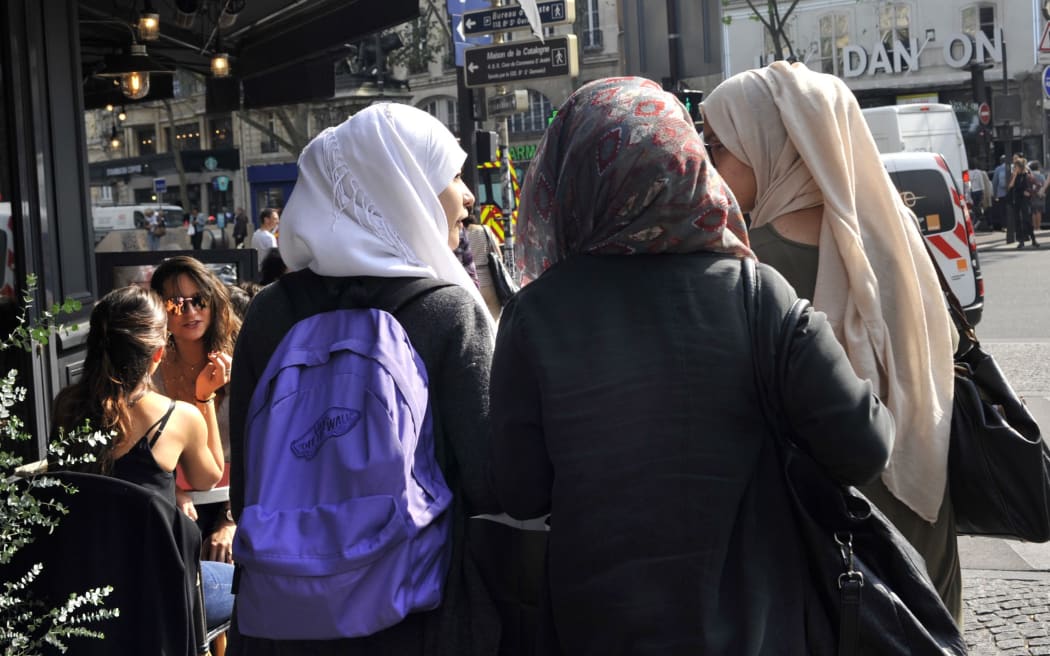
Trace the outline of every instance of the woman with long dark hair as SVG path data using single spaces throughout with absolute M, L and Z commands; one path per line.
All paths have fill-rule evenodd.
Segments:
M 89 422 L 91 428 L 112 435 L 112 441 L 95 446 L 95 462 L 84 469 L 118 478 L 144 487 L 175 503 L 175 465 L 181 466 L 186 480 L 194 489 L 210 489 L 222 476 L 224 454 L 215 417 L 214 391 L 228 378 L 227 363 L 217 357 L 210 358 L 194 380 L 195 407 L 157 392 L 151 385 L 151 378 L 165 355 L 167 319 L 163 302 L 154 292 L 134 285 L 112 291 L 95 304 L 91 317 L 82 379 L 60 391 L 54 405 L 54 426 L 69 433 Z M 213 627 L 228 618 L 232 610 L 232 566 L 217 563 L 201 563 L 208 625 Z
M 233 346 L 240 328 L 240 320 L 231 305 L 228 287 L 206 266 L 194 257 L 176 256 L 162 262 L 153 273 L 150 287 L 165 300 L 169 338 L 165 355 L 153 377 L 153 382 L 157 389 L 172 398 L 190 403 L 198 399 L 193 382 L 214 360 L 222 361 L 226 373 L 230 371 Z M 190 517 L 196 519 L 205 537 L 203 557 L 221 562 L 232 562 L 232 542 L 236 527 L 230 514 L 228 501 L 196 507 L 184 496 L 180 496 L 179 504 Z M 227 460 L 223 467 L 228 471 L 229 445 L 229 410 L 227 402 L 228 377 L 215 389 L 214 406 L 219 433 Z

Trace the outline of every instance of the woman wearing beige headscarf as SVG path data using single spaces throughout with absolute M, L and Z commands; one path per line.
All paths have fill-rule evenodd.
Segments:
M 751 219 L 751 246 L 760 260 L 778 269 L 818 309 L 826 313 L 857 374 L 872 381 L 896 419 L 897 437 L 888 467 L 878 481 L 861 489 L 879 506 L 926 559 L 928 571 L 948 609 L 961 620 L 961 580 L 954 517 L 947 491 L 947 462 L 953 389 L 951 326 L 936 275 L 910 211 L 902 203 L 880 161 L 878 151 L 853 94 L 839 78 L 814 72 L 802 65 L 776 61 L 772 66 L 735 75 L 716 87 L 702 105 L 705 118 L 704 134 L 712 160 Z

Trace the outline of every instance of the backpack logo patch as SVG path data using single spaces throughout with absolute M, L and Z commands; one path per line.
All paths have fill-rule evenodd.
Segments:
M 314 424 L 311 428 L 298 438 L 293 441 L 290 446 L 291 450 L 296 457 L 309 460 L 316 456 L 320 449 L 328 440 L 345 435 L 355 427 L 361 418 L 361 412 L 352 409 L 340 407 L 330 407 Z

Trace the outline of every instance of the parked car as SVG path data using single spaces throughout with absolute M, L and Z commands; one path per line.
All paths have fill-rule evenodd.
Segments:
M 882 160 L 905 205 L 915 213 L 919 227 L 938 265 L 973 325 L 979 323 L 983 311 L 984 287 L 979 262 L 975 235 L 967 206 L 943 156 L 935 153 L 910 152 L 882 154 Z

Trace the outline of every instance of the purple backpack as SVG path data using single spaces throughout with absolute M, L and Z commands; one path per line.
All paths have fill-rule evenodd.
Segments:
M 297 322 L 283 338 L 254 390 L 246 420 L 244 507 L 235 536 L 234 551 L 238 565 L 237 620 L 241 634 L 272 639 L 331 639 L 369 635 L 400 622 L 408 613 L 436 608 L 440 604 L 451 551 L 449 508 L 453 498 L 435 458 L 427 372 L 400 323 L 388 312 L 373 308 L 325 311 Z M 426 291 L 442 283 L 416 281 Z

